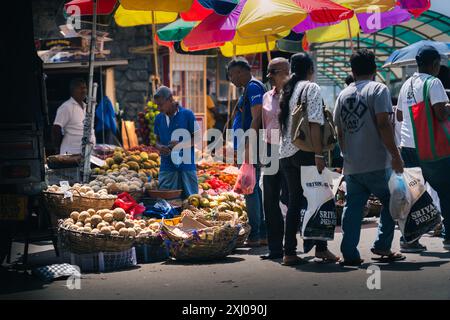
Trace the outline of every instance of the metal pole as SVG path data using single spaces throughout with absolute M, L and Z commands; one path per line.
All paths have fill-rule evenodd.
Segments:
M 93 123 L 94 117 L 93 113 L 95 96 L 93 98 L 94 89 L 93 79 L 94 73 L 95 52 L 96 40 L 97 6 L 97 0 L 93 0 L 93 19 L 90 46 L 89 74 L 89 82 L 86 114 L 84 122 L 84 126 L 82 142 L 82 158 L 81 165 L 83 176 L 83 182 L 86 183 L 89 181 L 90 171 L 90 157 L 92 150 L 92 144 L 90 143 L 92 132 Z
M 269 37 L 265 36 L 265 40 L 267 55 L 268 61 L 269 63 L 272 59 L 271 58 L 271 54 L 269 46 L 268 38 Z
M 351 30 L 350 19 L 347 19 L 348 32 L 349 34 L 350 40 L 350 44 L 351 50 L 353 53 L 353 43 L 352 34 Z

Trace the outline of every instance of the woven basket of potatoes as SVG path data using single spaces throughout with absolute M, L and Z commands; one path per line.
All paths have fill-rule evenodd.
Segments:
M 121 208 L 96 210 L 91 208 L 85 211 L 74 211 L 70 213 L 70 217 L 64 220 L 60 220 L 59 229 L 59 234 L 63 245 L 68 251 L 79 254 L 102 252 L 116 252 L 128 250 L 132 247 L 136 237 L 142 230 L 141 226 L 137 220 L 132 220 L 130 216 Z
M 157 245 L 161 245 L 163 242 L 163 240 L 160 233 L 161 229 L 161 224 L 155 219 L 141 220 L 135 220 L 135 229 L 138 231 L 136 237 L 135 242 L 136 244 Z
M 48 211 L 53 215 L 59 218 L 67 218 L 71 212 L 76 211 L 74 210 L 82 211 L 90 209 L 97 210 L 105 208 L 112 208 L 117 197 L 117 196 L 108 193 L 107 189 L 100 189 L 95 191 L 87 185 L 75 184 L 68 190 L 72 193 L 72 197 L 66 197 L 62 188 L 56 185 L 50 186 L 47 190 L 43 192 L 43 202 Z

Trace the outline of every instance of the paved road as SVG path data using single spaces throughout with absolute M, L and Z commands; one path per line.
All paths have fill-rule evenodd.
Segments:
M 229 300 L 238 299 L 430 299 L 450 299 L 450 252 L 443 250 L 441 239 L 425 236 L 421 242 L 428 247 L 428 251 L 421 254 L 407 254 L 407 260 L 393 264 L 374 263 L 371 259 L 370 247 L 376 235 L 376 228 L 372 225 L 366 225 L 362 233 L 360 249 L 365 262 L 361 268 L 343 267 L 336 265 L 327 265 L 311 262 L 305 265 L 294 267 L 281 266 L 280 261 L 260 261 L 259 255 L 266 252 L 264 248 L 252 249 L 240 249 L 234 254 L 222 261 L 214 263 L 194 264 L 171 262 L 143 264 L 129 270 L 99 274 L 83 274 L 81 281 L 81 290 L 69 290 L 66 286 L 66 281 L 56 281 L 50 284 L 45 284 L 31 275 L 16 271 L 1 272 L 0 281 L 0 299 L 225 299 Z M 31 263 L 37 264 L 57 262 L 50 245 L 31 245 Z M 367 286 L 368 268 L 374 265 L 380 268 L 381 289 L 369 290 Z M 337 253 L 342 234 L 337 233 L 335 241 L 330 243 L 330 249 Z M 15 243 L 14 254 L 19 257 L 23 244 Z M 400 233 L 396 230 L 393 248 L 397 250 Z M 299 250 L 303 245 L 299 239 Z

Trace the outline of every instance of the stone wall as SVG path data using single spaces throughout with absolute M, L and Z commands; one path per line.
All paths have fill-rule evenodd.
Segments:
M 113 41 L 105 43 L 105 49 L 111 50 L 110 58 L 119 59 L 128 59 L 128 66 L 115 66 L 116 99 L 124 113 L 123 117 L 129 120 L 133 120 L 137 118 L 137 113 L 143 109 L 144 103 L 149 77 L 153 72 L 152 54 L 135 54 L 130 52 L 130 48 L 147 46 L 151 45 L 151 26 L 143 26 L 127 28 L 118 27 L 111 17 L 109 26 L 105 27 L 99 26 L 99 30 L 108 32 Z M 65 19 L 63 13 L 63 6 L 66 0 L 40 0 L 38 1 L 33 1 L 33 17 L 35 38 L 45 38 L 62 37 L 59 31 L 59 25 L 65 24 Z

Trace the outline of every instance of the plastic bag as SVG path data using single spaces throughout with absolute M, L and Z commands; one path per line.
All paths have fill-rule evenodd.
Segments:
M 234 187 L 234 191 L 237 193 L 243 194 L 245 195 L 252 194 L 255 186 L 256 184 L 256 174 L 254 166 L 251 164 L 244 163 L 240 168 L 239 174 L 237 178 L 236 183 Z
M 424 234 L 434 229 L 434 227 L 441 221 L 439 210 L 433 202 L 433 199 L 427 191 L 421 169 L 418 167 L 414 168 L 405 168 L 403 174 L 410 200 L 410 205 L 406 214 L 398 219 L 399 227 L 406 242 L 411 243 L 419 239 Z
M 302 235 L 303 239 L 308 239 L 321 240 L 325 241 L 334 239 L 334 233 L 337 222 L 337 215 L 334 200 L 336 190 L 343 176 L 338 173 L 332 172 L 326 168 L 320 174 L 315 166 L 301 166 L 301 182 L 303 190 L 308 203 L 306 211 L 302 220 Z
M 414 168 L 405 168 L 403 173 L 399 175 L 395 173 L 392 174 L 389 183 L 389 188 L 391 196 L 389 207 L 391 215 L 394 220 L 406 219 L 410 211 L 412 206 L 422 195 L 427 190 L 424 184 L 424 180 L 420 167 Z
M 404 239 L 406 243 L 411 243 L 419 239 L 424 234 L 434 229 L 437 224 L 441 222 L 440 214 L 429 193 L 426 190 L 413 205 L 408 215 L 405 219 L 399 219 L 398 223 Z
M 162 219 L 169 219 L 173 218 L 180 213 L 178 209 L 172 207 L 166 200 L 162 199 L 155 204 L 151 207 L 147 208 L 143 214 L 144 216 L 152 218 Z
M 408 191 L 407 185 L 403 174 L 392 173 L 388 184 L 390 192 L 390 197 L 389 208 L 392 218 L 395 220 L 406 217 L 409 212 L 411 205 L 410 193 Z
M 125 210 L 126 213 L 131 214 L 135 219 L 135 216 L 141 214 L 145 211 L 145 207 L 142 205 L 137 203 L 135 199 L 129 194 L 126 192 L 122 192 L 124 193 L 119 194 L 117 199 L 115 200 L 113 208 L 115 208 L 119 207 Z

